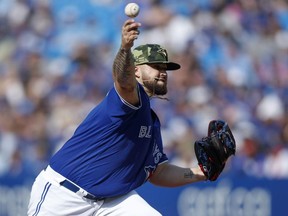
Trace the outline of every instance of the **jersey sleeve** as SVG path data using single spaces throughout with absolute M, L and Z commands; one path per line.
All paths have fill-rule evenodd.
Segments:
M 159 143 L 159 144 L 158 146 L 161 157 L 159 158 L 159 162 L 156 164 L 158 165 L 160 164 L 168 161 L 168 158 L 164 151 L 163 146 L 163 144 L 161 134 L 160 134 L 158 138 L 157 143 Z
M 140 109 L 142 105 L 142 100 L 144 92 L 142 92 L 140 88 L 141 88 L 139 82 L 137 86 L 137 91 L 139 98 L 139 105 L 137 106 L 131 104 L 121 97 L 121 96 L 117 90 L 114 83 L 114 86 L 111 92 L 112 94 L 109 96 L 113 97 L 111 101 L 117 103 L 118 103 L 119 107 L 120 107 L 125 110 L 128 111 L 130 110 L 131 111 Z

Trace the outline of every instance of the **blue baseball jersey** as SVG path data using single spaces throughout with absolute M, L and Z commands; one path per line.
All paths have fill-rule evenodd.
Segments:
M 142 86 L 138 84 L 138 92 L 140 100 L 139 106 L 133 106 L 121 98 L 114 86 L 109 92 L 100 104 L 93 109 L 75 131 L 73 135 L 54 156 L 50 159 L 50 165 L 54 170 L 92 194 L 99 197 L 111 197 L 125 194 L 145 183 L 154 172 L 158 164 L 167 161 L 167 157 L 163 151 L 163 147 L 160 129 L 160 123 L 157 116 L 150 106 L 150 100 Z

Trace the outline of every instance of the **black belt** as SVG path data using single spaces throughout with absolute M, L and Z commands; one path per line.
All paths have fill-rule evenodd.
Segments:
M 69 181 L 67 180 L 63 180 L 65 181 L 60 182 L 60 185 L 75 193 L 77 193 L 80 189 L 80 188 Z M 83 196 L 84 198 L 94 201 L 99 201 L 105 199 L 103 198 L 96 197 L 93 195 L 88 193 L 87 195 Z

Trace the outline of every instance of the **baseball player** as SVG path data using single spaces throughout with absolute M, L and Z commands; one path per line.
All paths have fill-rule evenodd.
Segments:
M 150 97 L 159 96 L 167 94 L 167 70 L 176 70 L 180 68 L 179 64 L 168 61 L 167 50 L 156 44 L 148 44 L 137 47 L 131 52 L 135 40 L 138 36 L 141 24 L 131 19 L 124 21 L 122 29 L 122 39 L 121 46 L 115 58 L 113 66 L 113 73 L 114 85 L 100 104 L 92 110 L 78 127 L 73 135 L 51 159 L 47 168 L 38 175 L 32 187 L 28 211 L 28 216 L 45 215 L 83 215 L 100 216 L 105 215 L 144 216 L 157 216 L 162 215 L 153 208 L 134 190 L 148 181 L 156 185 L 171 187 L 179 186 L 209 179 L 207 172 L 203 167 L 185 168 L 175 166 L 169 163 L 167 157 L 163 151 L 163 147 L 160 130 L 160 123 L 156 114 L 150 107 Z

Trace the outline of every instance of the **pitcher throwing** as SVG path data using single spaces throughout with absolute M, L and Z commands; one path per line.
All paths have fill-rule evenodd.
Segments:
M 100 216 L 104 215 L 143 216 L 157 216 L 162 215 L 147 203 L 135 190 L 148 181 L 156 185 L 171 187 L 179 186 L 209 179 L 208 172 L 199 166 L 192 168 L 183 168 L 170 164 L 164 151 L 161 136 L 159 119 L 150 106 L 150 99 L 154 96 L 164 96 L 167 92 L 167 82 L 168 76 L 167 71 L 180 69 L 180 65 L 169 61 L 167 51 L 158 44 L 147 44 L 136 47 L 132 52 L 131 50 L 139 34 L 138 28 L 142 25 L 129 18 L 123 25 L 121 46 L 114 60 L 113 69 L 114 85 L 100 104 L 95 107 L 78 127 L 73 135 L 51 159 L 47 168 L 38 175 L 32 187 L 28 211 L 28 216 L 45 215 L 67 215 Z M 206 167 L 208 163 L 214 162 L 204 160 Z M 206 149 L 202 148 L 201 153 Z

